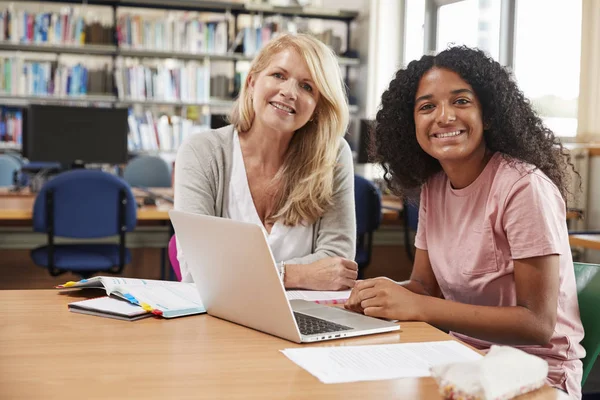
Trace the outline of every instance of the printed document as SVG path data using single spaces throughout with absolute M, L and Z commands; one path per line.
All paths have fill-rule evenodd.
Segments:
M 410 377 L 423 377 L 430 376 L 430 367 L 439 364 L 473 361 L 483 358 L 480 354 L 456 341 L 442 341 L 436 342 L 351 346 L 298 348 L 285 349 L 281 352 L 295 363 L 306 370 L 324 383 L 340 383 L 392 379 Z

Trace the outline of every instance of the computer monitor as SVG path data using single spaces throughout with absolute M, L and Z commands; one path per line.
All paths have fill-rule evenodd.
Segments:
M 26 118 L 25 134 L 23 138 L 23 155 L 31 161 L 50 162 L 58 162 L 67 167 L 74 165 L 92 164 L 122 164 L 127 162 L 128 110 L 124 108 L 100 108 L 54 105 L 31 105 L 27 111 Z

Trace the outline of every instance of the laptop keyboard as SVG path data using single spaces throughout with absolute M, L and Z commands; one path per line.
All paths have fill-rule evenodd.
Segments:
M 335 332 L 349 330 L 354 328 L 338 324 L 325 320 L 311 316 L 296 312 L 294 312 L 294 315 L 301 334 L 306 335 L 319 334 L 331 332 Z

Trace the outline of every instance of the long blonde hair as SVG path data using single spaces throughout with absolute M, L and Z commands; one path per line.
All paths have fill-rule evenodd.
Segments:
M 258 74 L 266 68 L 275 54 L 290 48 L 294 49 L 305 59 L 312 79 L 320 95 L 314 114 L 314 118 L 295 132 L 291 140 L 282 166 L 274 178 L 274 182 L 281 182 L 281 186 L 275 202 L 272 214 L 266 218 L 271 221 L 282 220 L 284 224 L 293 226 L 302 223 L 312 223 L 322 216 L 328 206 L 332 205 L 334 173 L 340 140 L 345 134 L 349 119 L 348 104 L 342 76 L 338 62 L 334 52 L 316 38 L 306 34 L 284 34 L 270 41 L 257 55 L 250 66 L 248 77 Z M 245 80 L 231 113 L 229 119 L 239 132 L 248 131 L 252 125 L 255 115 L 248 87 L 249 79 Z

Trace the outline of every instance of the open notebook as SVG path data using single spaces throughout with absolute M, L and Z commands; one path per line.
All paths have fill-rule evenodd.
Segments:
M 91 288 L 97 288 L 104 289 L 108 295 L 117 296 L 141 307 L 145 310 L 166 318 L 170 318 L 203 313 L 207 312 L 200 299 L 194 284 L 171 281 L 152 280 L 132 278 L 100 276 L 75 282 L 70 282 L 57 286 L 58 289 Z
M 132 278 L 98 276 L 88 279 L 84 279 L 77 282 L 72 281 L 55 287 L 59 289 L 94 288 L 105 289 L 107 294 L 119 297 L 141 307 L 145 310 L 166 318 L 170 318 L 189 315 L 205 313 L 206 311 L 194 284 L 174 281 L 153 280 Z M 351 290 L 343 291 L 324 291 L 290 290 L 285 292 L 288 300 L 299 299 L 325 304 L 343 304 L 348 298 Z

